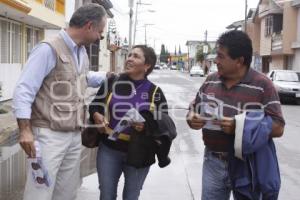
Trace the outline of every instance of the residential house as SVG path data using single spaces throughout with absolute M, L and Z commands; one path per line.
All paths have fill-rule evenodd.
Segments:
M 205 54 L 211 53 L 209 51 L 215 48 L 216 44 L 216 41 L 187 41 L 186 44 L 188 51 L 188 69 L 190 69 L 193 65 L 197 65 L 197 60 L 196 55 L 197 57 L 197 51 L 202 48 Z
M 259 38 L 259 42 L 255 39 L 254 48 L 255 50 L 259 49 L 258 51 L 261 58 L 261 62 L 262 72 L 266 73 L 272 69 L 296 69 L 296 62 L 300 57 L 295 55 L 300 46 L 297 46 L 297 18 L 300 18 L 297 15 L 299 4 L 294 1 L 265 0 L 260 0 L 253 20 L 253 25 L 254 29 L 253 33 L 252 38 Z
M 292 44 L 292 48 L 294 49 L 295 53 L 295 55 L 293 65 L 293 69 L 297 71 L 300 71 L 300 0 L 294 0 L 292 3 L 292 7 L 297 10 L 297 20 L 296 25 L 297 23 L 296 39 Z
M 44 38 L 45 29 L 59 29 L 65 26 L 65 0 L 4 0 L 0 2 L 0 69 L 0 101 L 11 99 L 16 82 L 21 72 L 21 70 L 30 52 L 35 45 Z
M 300 70 L 300 9 L 300 0 L 292 0 L 288 1 L 276 0 L 260 0 L 256 9 L 250 9 L 247 18 L 246 28 L 243 22 L 231 24 L 228 28 L 240 29 L 246 31 L 252 40 L 253 46 L 253 60 L 251 66 L 262 72 L 266 73 L 273 69 L 283 69 Z

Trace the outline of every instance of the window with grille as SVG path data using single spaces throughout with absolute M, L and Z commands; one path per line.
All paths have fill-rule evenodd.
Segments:
M 92 71 L 98 71 L 99 61 L 99 40 L 98 40 L 92 44 L 90 44 L 90 45 L 86 47 L 88 56 L 89 56 L 90 64 L 89 69 Z
M 28 58 L 33 47 L 33 32 L 32 28 L 28 27 L 26 29 L 26 52 L 27 58 Z
M 21 36 L 22 38 L 21 31 L 21 25 L 19 24 L 11 23 L 11 36 L 12 40 L 11 45 L 11 63 L 21 63 Z
M 0 63 L 9 63 L 10 49 L 10 34 L 9 28 L 10 30 L 10 25 L 8 21 L 2 20 L 0 18 L 0 42 L 1 46 L 0 51 Z
M 42 38 L 41 37 L 41 31 L 42 30 L 31 27 L 26 27 L 26 49 L 25 49 L 27 57 L 28 58 L 34 46 L 38 44 Z
M 273 27 L 273 17 L 274 16 L 270 15 L 266 17 L 265 22 L 265 36 L 268 36 L 272 34 L 273 30 L 272 31 Z
M 22 36 L 21 25 L 17 23 L 12 22 L 2 19 L 0 19 L 0 41 L 1 45 L 0 52 L 0 63 L 21 63 L 21 40 Z

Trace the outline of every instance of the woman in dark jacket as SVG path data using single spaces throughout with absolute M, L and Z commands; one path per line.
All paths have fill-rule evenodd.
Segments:
M 156 62 L 156 55 L 153 49 L 144 45 L 138 45 L 133 47 L 126 61 L 123 74 L 116 78 L 112 77 L 102 84 L 95 98 L 89 107 L 90 116 L 90 120 L 99 126 L 98 130 L 103 133 L 103 137 L 99 145 L 97 157 L 97 168 L 99 181 L 100 195 L 100 200 L 115 200 L 117 197 L 117 188 L 120 176 L 124 172 L 125 182 L 123 192 L 123 199 L 130 200 L 137 200 L 150 167 L 153 162 L 146 163 L 145 166 L 135 167 L 131 165 L 127 161 L 127 157 L 131 136 L 135 133 L 145 134 L 148 117 L 144 123 L 134 123 L 119 134 L 117 141 L 109 139 L 107 134 L 111 133 L 121 119 L 129 109 L 134 108 L 140 112 L 148 111 L 152 113 L 156 111 L 167 113 L 167 103 L 164 95 L 161 89 L 146 78 L 152 71 Z M 155 140 L 146 143 L 148 144 L 155 143 Z

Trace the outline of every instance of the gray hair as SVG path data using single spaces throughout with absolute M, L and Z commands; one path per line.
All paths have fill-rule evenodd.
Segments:
M 92 21 L 93 25 L 95 25 L 99 23 L 102 19 L 104 17 L 107 15 L 106 11 L 104 7 L 98 4 L 94 3 L 89 3 L 87 4 L 86 4 L 77 9 L 73 14 L 70 20 L 69 26 L 71 27 L 75 27 L 80 28 L 84 26 L 87 23 L 91 21 Z

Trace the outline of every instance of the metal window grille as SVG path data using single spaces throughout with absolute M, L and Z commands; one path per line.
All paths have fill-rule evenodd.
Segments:
M 12 48 L 11 53 L 12 51 L 11 63 L 21 63 L 21 25 L 17 24 L 11 23 L 11 32 L 12 42 L 11 46 Z
M 0 63 L 9 63 L 10 51 L 10 34 L 9 28 L 10 30 L 10 25 L 8 21 L 2 20 L 0 18 L 0 45 L 1 43 L 0 52 Z
M 55 9 L 55 0 L 44 0 L 44 3 L 45 7 L 46 7 L 54 11 Z

